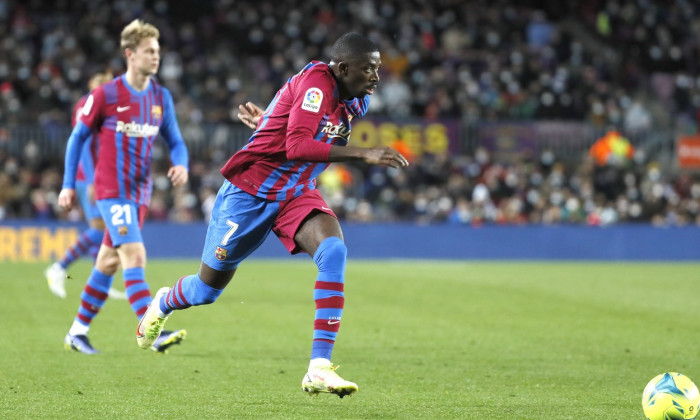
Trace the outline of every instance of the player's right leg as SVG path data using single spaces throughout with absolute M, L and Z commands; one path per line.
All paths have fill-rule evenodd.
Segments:
M 198 273 L 180 278 L 172 288 L 163 288 L 159 290 L 137 328 L 137 342 L 140 348 L 149 348 L 158 338 L 167 319 L 174 310 L 181 310 L 194 306 L 209 304 L 215 301 L 233 276 L 239 263 L 260 246 L 269 233 L 278 209 L 277 203 L 266 201 L 248 194 L 225 180 L 216 199 L 209 224 L 202 256 L 202 262 Z
M 101 244 L 104 238 L 104 234 L 106 227 L 98 210 L 96 205 L 92 204 L 90 210 L 85 213 L 90 215 L 89 222 L 90 228 L 100 233 L 99 238 L 99 243 Z M 123 300 L 127 299 L 126 293 L 124 291 L 118 290 L 111 286 L 108 292 L 109 298 Z M 100 247 L 99 245 L 91 249 L 90 253 L 93 258 L 93 261 L 96 261 L 97 255 Z M 95 239 L 97 239 L 96 235 Z
M 104 234 L 106 227 L 97 207 L 93 202 L 90 210 L 85 212 L 90 216 L 88 221 L 90 228 L 101 233 L 99 237 L 99 243 L 101 244 L 104 238 Z M 109 298 L 114 299 L 123 300 L 127 299 L 126 292 L 111 287 L 108 292 Z M 90 253 L 93 258 L 93 262 L 96 261 L 97 256 L 100 246 L 99 245 L 91 249 Z
M 316 304 L 310 362 L 306 373 L 302 381 L 302 390 L 313 396 L 321 392 L 334 394 L 340 397 L 351 394 L 359 390 L 357 385 L 338 376 L 331 362 L 331 356 L 341 323 L 345 299 L 344 294 L 344 285 L 347 250 L 343 240 L 343 234 L 337 219 L 317 190 L 311 190 L 294 199 L 284 203 L 273 229 L 287 249 L 293 253 L 302 250 L 311 255 L 318 268 L 313 295 Z
M 103 245 L 100 249 L 95 264 L 89 278 L 81 295 L 81 302 L 77 314 L 69 331 L 64 340 L 64 345 L 67 350 L 74 350 L 89 354 L 97 353 L 88 340 L 88 334 L 91 323 L 97 315 L 108 297 L 108 292 L 112 283 L 114 274 L 119 266 L 119 259 L 117 253 L 113 248 Z

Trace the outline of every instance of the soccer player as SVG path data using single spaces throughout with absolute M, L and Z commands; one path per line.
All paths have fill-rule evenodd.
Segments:
M 173 311 L 214 302 L 232 278 L 238 265 L 262 243 L 272 230 L 291 253 L 307 252 L 319 268 L 313 294 L 316 306 L 310 364 L 302 382 L 302 389 L 312 395 L 321 392 L 332 393 L 342 397 L 358 390 L 357 385 L 338 376 L 330 360 L 341 319 L 344 303 L 344 276 L 346 260 L 346 248 L 339 222 L 316 188 L 316 178 L 331 162 L 358 161 L 397 168 L 407 166 L 409 161 L 390 147 L 362 148 L 348 145 L 352 119 L 366 112 L 369 100 L 379 82 L 380 54 L 376 45 L 364 36 L 356 33 L 348 33 L 339 38 L 332 47 L 330 64 L 313 60 L 283 85 L 265 111 L 247 145 L 231 157 L 221 171 L 226 179 L 218 193 L 207 232 L 199 273 L 180 278 L 172 288 L 160 288 L 137 328 L 137 341 L 140 347 L 148 348 L 157 340 L 166 320 Z
M 44 271 L 50 291 L 61 298 L 66 298 L 65 285 L 66 271 L 70 265 L 82 256 L 89 253 L 95 261 L 104 234 L 105 226 L 94 200 L 94 189 L 93 185 L 94 166 L 97 155 L 97 140 L 93 141 L 94 134 L 84 144 L 76 176 L 76 190 L 77 196 L 89 225 L 88 229 L 81 233 L 77 240 L 66 252 L 61 260 L 55 262 Z M 88 86 L 91 91 L 101 84 L 109 82 L 113 77 L 111 72 L 96 73 L 90 80 Z M 80 117 L 80 113 L 89 95 L 87 94 L 79 99 L 73 110 L 72 125 L 76 125 Z M 108 294 L 110 298 L 126 299 L 125 293 L 110 287 Z
M 159 32 L 154 26 L 139 20 L 134 20 L 124 28 L 121 34 L 121 47 L 126 59 L 127 73 L 93 90 L 82 108 L 80 120 L 73 129 L 67 146 L 63 187 L 58 200 L 61 207 L 70 211 L 76 198 L 76 172 L 83 145 L 93 132 L 98 132 L 99 154 L 94 176 L 94 184 L 97 206 L 107 228 L 94 267 L 81 296 L 81 303 L 76 317 L 64 341 L 66 348 L 89 354 L 97 353 L 90 343 L 87 336 L 92 321 L 104 303 L 116 271 L 121 264 L 128 301 L 137 317 L 142 317 L 151 301 L 150 289 L 145 280 L 146 251 L 143 243 L 141 230 L 152 190 L 151 165 L 151 147 L 160 132 L 168 144 L 173 165 L 167 174 L 175 188 L 184 184 L 188 181 L 188 154 L 177 123 L 172 97 L 169 91 L 150 78 L 158 71 L 160 61 Z M 181 330 L 173 332 L 165 332 L 160 339 L 151 343 L 153 350 L 162 352 L 184 339 L 186 331 Z

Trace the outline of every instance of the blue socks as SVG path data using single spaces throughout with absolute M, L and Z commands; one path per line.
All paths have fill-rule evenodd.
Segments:
M 344 277 L 347 249 L 343 241 L 337 237 L 329 237 L 320 244 L 314 256 L 314 260 L 319 269 L 314 291 L 314 299 L 316 304 L 311 359 L 321 358 L 330 360 L 332 351 L 339 328 L 344 305 Z
M 216 289 L 204 283 L 201 279 L 198 274 L 183 277 L 174 285 L 169 293 L 160 302 L 160 309 L 163 314 L 168 314 L 175 310 L 180 310 L 195 306 L 213 303 L 221 294 L 224 289 Z
M 75 320 L 85 326 L 89 326 L 93 319 L 104 304 L 108 296 L 108 292 L 111 286 L 113 280 L 113 276 L 108 276 L 93 267 L 91 274 L 81 295 L 81 303 Z
M 149 287 L 145 280 L 145 273 L 143 267 L 134 267 L 123 270 L 123 277 L 125 284 L 125 291 L 130 304 L 133 311 L 139 319 L 140 319 L 146 311 L 152 299 Z
M 93 228 L 89 228 L 80 234 L 77 240 L 66 252 L 63 258 L 58 263 L 65 269 L 69 267 L 76 259 L 88 253 L 94 258 L 96 257 L 98 251 L 104 235 L 104 231 L 98 230 Z

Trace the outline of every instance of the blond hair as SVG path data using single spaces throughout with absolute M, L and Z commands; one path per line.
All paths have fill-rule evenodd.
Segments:
M 92 90 L 101 85 L 110 81 L 113 77 L 112 72 L 108 70 L 103 73 L 97 73 L 90 78 L 88 85 L 89 89 Z
M 120 46 L 123 53 L 128 48 L 132 50 L 136 49 L 143 39 L 152 37 L 158 39 L 159 37 L 159 30 L 153 25 L 145 22 L 139 19 L 135 19 L 124 28 L 121 33 L 121 41 Z

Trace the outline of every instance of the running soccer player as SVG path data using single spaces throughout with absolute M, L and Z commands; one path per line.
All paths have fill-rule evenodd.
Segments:
M 141 319 L 151 301 L 150 289 L 145 280 L 146 251 L 143 243 L 141 231 L 152 190 L 151 165 L 151 147 L 160 132 L 168 144 L 173 165 L 166 173 L 175 187 L 183 185 L 188 181 L 188 154 L 176 120 L 173 101 L 169 91 L 150 78 L 158 71 L 160 61 L 159 32 L 154 26 L 139 20 L 134 20 L 124 28 L 121 34 L 121 48 L 126 58 L 127 70 L 125 74 L 95 89 L 84 104 L 81 117 L 72 132 L 67 146 L 63 187 L 58 200 L 61 207 L 70 211 L 76 198 L 76 172 L 83 145 L 93 132 L 98 132 L 99 153 L 94 178 L 95 193 L 98 208 L 106 225 L 106 232 L 94 267 L 81 296 L 81 303 L 76 317 L 64 341 L 65 348 L 90 354 L 97 353 L 90 343 L 87 336 L 92 321 L 103 305 L 117 269 L 121 264 L 127 297 L 134 313 Z M 150 346 L 153 350 L 161 352 L 184 339 L 186 331 L 167 332 Z
M 90 227 L 81 233 L 74 244 L 70 246 L 61 260 L 55 262 L 44 271 L 50 291 L 60 298 L 66 298 L 65 283 L 67 268 L 80 257 L 89 253 L 94 261 L 102 241 L 105 229 L 105 225 L 94 201 L 94 189 L 93 184 L 94 164 L 97 157 L 97 140 L 93 141 L 94 135 L 85 142 L 78 167 L 76 178 L 76 192 L 85 217 Z M 113 77 L 111 72 L 96 73 L 90 80 L 88 86 L 91 91 L 101 84 L 109 82 Z M 72 127 L 79 121 L 81 110 L 89 95 L 89 93 L 80 98 L 73 110 Z M 125 292 L 110 288 L 108 293 L 110 298 L 126 299 Z
M 316 305 L 310 364 L 302 382 L 302 389 L 312 395 L 322 392 L 332 393 L 342 397 L 358 390 L 357 385 L 338 376 L 331 362 L 331 355 L 340 325 L 344 302 L 344 276 L 346 260 L 346 248 L 339 222 L 316 188 L 316 178 L 331 162 L 358 161 L 397 168 L 407 166 L 408 162 L 400 153 L 388 147 L 365 148 L 348 146 L 352 119 L 366 112 L 370 96 L 379 82 L 380 54 L 376 45 L 364 36 L 356 33 L 348 33 L 339 38 L 332 47 L 330 64 L 314 60 L 283 85 L 265 111 L 247 145 L 231 157 L 221 171 L 225 179 L 218 193 L 207 232 L 199 273 L 180 278 L 173 287 L 160 289 L 137 327 L 137 342 L 140 347 L 147 348 L 156 340 L 172 311 L 215 302 L 232 278 L 239 264 L 259 246 L 272 230 L 291 253 L 307 252 L 319 268 L 313 293 Z

